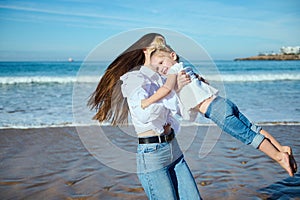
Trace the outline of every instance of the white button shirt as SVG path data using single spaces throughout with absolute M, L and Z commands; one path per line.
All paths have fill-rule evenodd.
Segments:
M 158 73 L 145 66 L 141 66 L 140 70 L 128 72 L 122 76 L 120 78 L 122 82 L 121 89 L 123 95 L 127 100 L 133 124 L 135 128 L 137 134 L 142 133 L 146 131 L 152 130 L 158 133 L 163 133 L 164 131 L 163 126 L 168 123 L 170 123 L 176 134 L 179 131 L 180 127 L 179 123 L 174 116 L 175 114 L 179 114 L 178 99 L 176 94 L 173 90 L 168 96 L 157 102 L 152 104 L 146 108 L 142 110 L 141 104 L 141 100 L 149 97 L 155 93 L 165 82 L 165 78 L 161 77 Z

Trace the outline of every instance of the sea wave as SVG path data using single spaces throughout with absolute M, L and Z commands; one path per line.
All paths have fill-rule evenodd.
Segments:
M 13 77 L 12 75 L 7 77 L 0 77 L 0 84 L 30 84 L 35 83 L 39 84 L 48 83 L 56 83 L 60 84 L 75 83 L 97 83 L 101 77 L 97 76 L 17 76 Z M 208 75 L 203 77 L 209 81 L 237 82 L 250 82 L 273 81 L 296 81 L 300 80 L 300 73 L 290 74 L 292 73 L 286 73 L 282 74 L 232 74 L 212 75 Z
M 63 84 L 80 82 L 81 83 L 90 83 L 97 82 L 99 81 L 99 77 L 91 76 L 87 76 L 81 77 L 83 76 L 78 77 L 74 76 L 19 76 L 17 77 L 0 77 L 0 84 L 21 84 L 44 83 L 54 83 Z
M 285 73 L 281 74 L 231 74 L 215 75 L 211 75 L 205 76 L 205 80 L 206 79 L 209 81 L 214 81 L 233 82 L 253 82 L 272 81 L 296 81 L 300 80 L 300 74 L 296 73 L 294 74 L 288 73 Z
M 66 123 L 50 124 L 33 124 L 35 125 L 29 124 L 5 124 L 0 125 L 0 129 L 33 129 L 48 128 L 52 128 L 71 127 L 81 127 L 98 126 L 111 126 L 111 124 L 107 123 L 102 123 L 101 125 L 97 122 L 87 123 L 80 123 L 64 122 Z M 276 121 L 270 122 L 266 121 L 268 122 L 257 122 L 258 125 L 263 126 L 275 126 L 279 125 L 284 126 L 300 126 L 300 122 L 296 121 Z M 211 123 L 201 123 L 191 122 L 181 123 L 182 128 L 183 127 L 196 126 L 216 126 L 215 124 Z M 133 124 L 128 124 L 131 125 Z

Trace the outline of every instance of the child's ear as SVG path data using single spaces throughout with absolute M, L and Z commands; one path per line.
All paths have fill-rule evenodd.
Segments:
M 171 57 L 175 62 L 177 59 L 177 54 L 175 52 L 171 52 L 170 57 L 171 55 Z

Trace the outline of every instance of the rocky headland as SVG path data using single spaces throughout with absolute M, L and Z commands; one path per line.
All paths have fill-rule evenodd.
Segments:
M 254 56 L 243 58 L 237 58 L 233 60 L 237 61 L 254 60 L 277 60 L 281 61 L 290 60 L 300 60 L 300 54 L 294 54 L 290 55 L 289 53 L 289 55 L 285 54 L 278 54 L 274 55 L 262 55 Z

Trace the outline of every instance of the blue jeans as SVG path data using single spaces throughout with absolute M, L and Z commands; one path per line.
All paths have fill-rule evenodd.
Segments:
M 197 186 L 189 168 L 185 161 L 181 151 L 175 137 L 171 142 L 146 144 L 139 144 L 137 150 L 137 164 L 138 176 L 148 198 L 152 200 L 156 199 L 159 200 L 174 200 L 178 199 L 183 200 L 192 200 L 201 199 Z
M 223 130 L 247 145 L 251 144 L 254 148 L 258 148 L 261 143 L 264 139 L 264 136 L 259 133 L 262 128 L 257 126 L 253 124 L 242 114 L 234 103 L 227 99 L 220 97 L 216 97 L 211 103 L 208 108 L 205 114 L 205 117 L 209 118 L 219 126 Z

